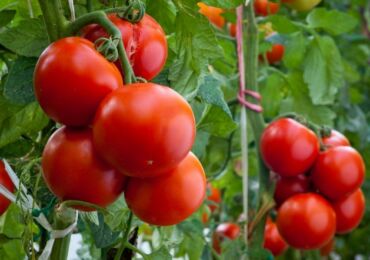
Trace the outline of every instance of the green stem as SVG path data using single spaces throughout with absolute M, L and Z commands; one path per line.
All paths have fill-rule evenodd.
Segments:
M 134 74 L 128 58 L 125 51 L 120 30 L 111 22 L 103 11 L 94 11 L 96 12 L 89 13 L 81 16 L 73 22 L 69 24 L 69 25 L 65 32 L 68 35 L 73 35 L 79 32 L 84 26 L 91 24 L 98 24 L 106 30 L 108 34 L 113 35 L 111 36 L 119 41 L 118 46 L 117 46 L 121 64 L 122 69 L 123 68 L 124 72 L 125 84 L 131 84 L 132 82 L 136 82 L 136 78 Z
M 125 247 L 136 253 L 140 254 L 143 258 L 144 260 L 148 260 L 151 259 L 149 256 L 142 251 L 136 247 L 131 244 L 127 242 L 125 245 Z
M 69 207 L 81 207 L 92 208 L 101 212 L 105 214 L 109 214 L 109 213 L 106 209 L 99 206 L 98 205 L 83 201 L 75 200 L 68 200 L 60 203 L 60 207 L 64 208 Z
M 114 260 L 118 260 L 121 259 L 121 256 L 124 250 L 127 246 L 128 242 L 128 237 L 130 232 L 133 216 L 133 214 L 130 210 L 128 221 L 127 219 L 127 223 L 125 231 L 122 238 L 121 244 L 116 255 L 115 254 Z

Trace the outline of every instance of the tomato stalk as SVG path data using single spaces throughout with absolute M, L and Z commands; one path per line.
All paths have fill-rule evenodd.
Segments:
M 106 30 L 108 34 L 112 35 L 113 38 L 118 40 L 118 44 L 117 48 L 122 68 L 123 68 L 124 72 L 125 84 L 131 84 L 132 82 L 136 82 L 136 78 L 134 74 L 128 58 L 126 53 L 124 47 L 120 30 L 111 22 L 103 11 L 94 11 L 96 12 L 89 13 L 79 17 L 73 22 L 69 24 L 66 30 L 66 35 L 74 35 L 80 31 L 84 27 L 90 24 L 98 24 Z
M 125 248 L 128 247 L 128 237 L 130 232 L 133 216 L 133 214 L 130 210 L 128 221 L 127 219 L 126 228 L 122 238 L 121 244 L 116 255 L 115 254 L 114 260 L 118 260 L 121 259 L 121 256 Z

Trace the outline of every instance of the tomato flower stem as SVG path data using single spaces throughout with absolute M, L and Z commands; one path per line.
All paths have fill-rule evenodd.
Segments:
M 102 11 L 96 11 L 84 15 L 77 18 L 74 22 L 70 23 L 66 30 L 66 35 L 73 35 L 77 33 L 84 27 L 90 24 L 98 24 L 106 30 L 108 34 L 112 35 L 113 38 L 118 40 L 118 44 L 117 48 L 121 65 L 124 71 L 124 78 L 126 84 L 131 84 L 132 82 L 136 82 L 136 78 L 134 74 L 128 58 L 124 48 L 121 32 L 119 30 L 108 18 L 106 14 Z

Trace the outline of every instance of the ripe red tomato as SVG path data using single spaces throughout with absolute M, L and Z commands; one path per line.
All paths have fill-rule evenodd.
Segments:
M 112 93 L 105 98 L 97 111 L 93 126 L 94 143 L 101 156 L 108 162 L 124 174 L 134 177 L 154 177 L 173 169 L 178 163 L 186 157 L 192 146 L 195 136 L 195 120 L 191 107 L 182 96 L 170 88 L 151 83 L 138 83 L 126 86 Z
M 285 249 L 286 251 L 288 247 L 288 245 L 283 239 L 279 233 L 278 229 L 275 223 L 269 218 L 268 218 L 265 226 L 264 237 L 264 248 L 270 251 L 274 256 L 278 256 L 284 253 Z
M 336 233 L 342 234 L 349 233 L 359 225 L 362 219 L 365 212 L 365 198 L 363 192 L 359 189 L 347 197 L 341 199 L 337 201 L 332 204 L 336 214 L 337 220 Z
M 364 181 L 365 173 L 365 167 L 364 162 L 360 154 L 353 148 L 345 146 L 337 146 L 320 153 L 316 161 L 312 170 L 312 180 L 314 185 L 318 190 L 321 193 L 330 199 L 335 201 L 349 195 L 358 189 Z
M 209 191 L 209 195 L 207 196 L 207 200 L 208 200 L 214 203 L 209 205 L 211 212 L 215 211 L 219 206 L 213 204 L 219 204 L 221 201 L 221 194 L 219 189 L 215 188 L 209 183 L 207 186 L 207 187 Z
M 310 189 L 310 182 L 308 178 L 304 175 L 298 175 L 300 176 L 287 178 L 281 177 L 277 180 L 276 185 L 274 196 L 275 201 L 278 207 L 279 206 L 286 200 L 294 195 L 301 193 L 305 193 L 309 191 Z
M 330 241 L 333 237 L 335 233 L 336 219 L 335 212 L 329 203 L 322 197 L 314 193 L 305 193 L 296 195 L 286 200 L 278 210 L 277 223 L 279 232 L 285 241 L 291 246 L 298 249 L 318 249 Z
M 231 223 L 223 223 L 219 225 L 218 225 L 212 237 L 213 245 L 214 250 L 220 254 L 221 252 L 221 245 L 222 241 L 226 238 L 232 240 L 236 239 L 240 234 L 240 228 L 237 224 Z
M 229 24 L 229 32 L 232 37 L 236 37 L 236 24 Z
M 13 192 L 15 191 L 15 189 L 14 185 L 9 176 L 5 168 L 5 166 L 2 160 L 0 160 L 0 184 L 4 186 L 4 187 L 8 189 L 8 191 Z M 11 201 L 7 199 L 7 198 L 0 194 L 0 215 L 2 215 L 7 209 L 11 203 Z
M 160 25 L 150 16 L 146 14 L 139 23 L 133 24 L 119 17 L 115 14 L 108 15 L 108 17 L 116 26 L 121 31 L 122 37 L 126 52 L 134 71 L 135 75 L 150 80 L 160 73 L 166 61 L 168 52 L 167 49 L 167 42 L 165 34 Z M 82 36 L 89 40 L 94 42 L 101 37 L 108 37 L 108 36 L 104 29 L 98 25 L 92 25 L 83 30 Z M 119 60 L 114 64 L 122 71 Z
M 334 238 L 330 240 L 327 244 L 320 248 L 320 255 L 323 256 L 329 256 L 332 251 L 333 251 L 335 244 L 335 238 Z
M 303 125 L 292 119 L 286 118 L 282 118 L 271 123 L 263 132 L 260 145 L 262 156 L 267 166 L 273 171 L 283 177 L 293 177 L 305 173 L 311 167 L 319 153 L 319 141 L 314 133 Z
M 200 2 L 199 1 L 197 5 L 200 7 L 199 12 L 200 13 L 207 17 L 211 23 L 220 28 L 223 28 L 225 24 L 225 20 L 222 14 L 224 12 L 223 9 L 206 5 L 206 4 Z
M 271 2 L 267 0 L 255 0 L 254 5 L 255 12 L 257 15 L 264 16 L 272 15 L 278 12 L 280 7 L 278 3 Z
M 130 178 L 125 188 L 125 195 L 126 201 L 129 207 L 138 218 L 147 223 L 155 225 L 164 226 L 178 224 L 196 211 L 202 203 L 206 194 L 206 180 L 204 171 L 201 164 L 197 158 L 190 152 L 184 160 L 179 163 L 177 167 L 166 174 L 156 178 L 148 178 L 144 179 L 134 178 Z
M 123 175 L 109 166 L 99 158 L 93 147 L 92 138 L 92 133 L 90 129 L 71 129 L 66 127 L 62 127 L 53 134 L 48 141 L 43 152 L 42 161 L 43 176 L 46 183 L 50 190 L 61 200 L 79 200 L 105 207 L 115 201 L 122 192 L 125 180 Z M 90 208 L 82 207 L 77 208 L 84 210 L 91 210 Z
M 348 140 L 344 135 L 339 132 L 335 130 L 332 130 L 330 136 L 322 138 L 323 144 L 328 147 L 341 146 L 350 146 L 350 142 Z
M 35 94 L 41 106 L 47 115 L 54 120 L 60 123 L 71 126 L 83 126 L 91 123 L 98 105 L 107 94 L 123 85 L 122 78 L 116 67 L 105 59 L 101 54 L 96 51 L 92 43 L 82 38 L 76 37 L 67 37 L 59 40 L 51 44 L 41 55 L 36 66 L 34 76 L 34 84 Z
M 273 44 L 272 47 L 272 49 L 266 53 L 266 57 L 269 63 L 269 64 L 273 64 L 277 63 L 281 61 L 284 55 L 285 49 L 284 45 L 280 44 Z

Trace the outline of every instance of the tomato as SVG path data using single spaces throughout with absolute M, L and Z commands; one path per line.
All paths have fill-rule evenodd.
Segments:
M 286 118 L 282 118 L 271 123 L 264 131 L 261 138 L 260 149 L 265 163 L 271 170 L 283 177 L 292 177 L 306 172 L 311 167 L 319 153 L 319 142 L 314 132 L 310 130 L 303 125 L 292 119 Z
M 146 14 L 139 23 L 133 24 L 119 17 L 115 14 L 110 14 L 108 17 L 117 28 L 121 31 L 122 37 L 126 52 L 134 71 L 135 75 L 149 80 L 153 79 L 162 69 L 166 61 L 168 52 L 167 49 L 167 42 L 165 34 L 160 25 L 150 16 Z M 82 36 L 94 42 L 101 37 L 108 37 L 108 36 L 104 29 L 98 25 L 87 26 L 83 31 Z M 119 59 L 115 64 L 122 71 Z
M 364 162 L 360 154 L 354 148 L 343 146 L 337 146 L 320 153 L 312 170 L 312 180 L 314 185 L 320 193 L 332 200 L 338 200 L 352 193 L 358 189 L 364 181 L 365 173 L 365 167 Z
M 231 223 L 227 222 L 229 223 L 223 223 L 217 226 L 217 227 L 214 234 L 213 232 L 213 248 L 214 248 L 216 252 L 221 253 L 221 245 L 222 241 L 226 238 L 232 240 L 236 239 L 240 234 L 240 228 L 237 224 Z
M 215 188 L 209 183 L 207 186 L 208 189 L 210 193 L 209 194 L 207 197 L 207 200 L 211 201 L 213 203 L 209 204 L 209 207 L 212 213 L 214 211 L 220 206 L 214 204 L 219 204 L 221 201 L 221 194 L 219 189 Z
M 359 225 L 364 215 L 365 211 L 365 198 L 363 192 L 359 189 L 347 197 L 341 199 L 337 201 L 332 204 L 336 214 L 337 220 L 336 233 L 342 234 L 349 233 Z
M 284 45 L 280 44 L 273 44 L 271 50 L 266 52 L 266 57 L 269 63 L 269 64 L 273 64 L 277 63 L 281 61 L 284 55 L 285 49 Z
M 90 129 L 78 129 L 78 130 L 62 127 L 53 134 L 48 141 L 43 151 L 42 160 L 43 177 L 50 190 L 61 200 L 79 200 L 95 204 L 104 208 L 115 201 L 122 192 L 125 180 L 125 176 L 113 169 L 99 158 L 93 146 L 92 139 L 92 133 Z M 89 208 L 78 208 L 85 210 L 92 210 Z
M 34 76 L 34 88 L 36 97 L 46 114 L 54 120 L 60 123 L 71 126 L 79 126 L 88 125 L 91 121 L 99 104 L 104 97 L 113 90 L 119 88 L 123 85 L 122 78 L 116 67 L 105 59 L 101 54 L 96 51 L 92 43 L 82 38 L 76 37 L 67 37 L 59 40 L 51 44 L 41 55 L 36 66 Z
M 5 168 L 4 162 L 1 159 L 0 161 L 0 184 L 4 186 L 7 190 L 13 193 L 15 190 L 15 189 L 14 185 L 7 172 Z M 2 215 L 7 209 L 11 203 L 11 201 L 1 194 L 0 195 L 0 215 Z
M 305 193 L 309 191 L 310 189 L 310 182 L 309 180 L 306 176 L 302 175 L 298 175 L 300 176 L 287 178 L 281 177 L 277 180 L 276 185 L 274 196 L 275 201 L 278 207 L 279 206 L 286 200 L 294 195 L 301 193 Z
M 309 11 L 312 9 L 322 1 L 320 0 L 282 0 L 282 2 L 287 4 L 290 7 L 295 10 L 300 11 Z
M 271 2 L 267 0 L 255 0 L 254 5 L 255 12 L 257 15 L 264 16 L 272 15 L 278 12 L 280 7 L 278 3 Z
M 225 20 L 222 14 L 224 12 L 223 9 L 217 7 L 209 6 L 203 3 L 199 2 L 197 3 L 198 7 L 200 7 L 199 12 L 200 13 L 208 18 L 211 23 L 220 28 L 223 28 L 225 24 Z
M 284 253 L 285 249 L 286 251 L 288 247 L 288 245 L 283 239 L 279 233 L 278 229 L 275 223 L 269 218 L 268 218 L 265 226 L 264 237 L 264 248 L 270 251 L 274 256 L 278 256 Z
M 339 132 L 335 130 L 332 130 L 330 136 L 322 138 L 323 143 L 324 145 L 329 147 L 340 146 L 350 146 L 350 142 L 348 140 L 344 135 Z
M 136 178 L 130 178 L 125 188 L 125 198 L 129 207 L 136 216 L 143 221 L 150 224 L 162 226 L 173 225 L 179 223 L 191 215 L 200 207 L 206 195 L 206 180 L 204 171 L 201 164 L 194 154 L 190 152 L 184 160 L 179 163 L 177 167 L 166 174 L 155 178 L 148 178 L 144 179 Z
M 329 203 L 322 197 L 314 193 L 305 193 L 296 195 L 286 200 L 278 210 L 277 220 L 277 224 L 279 232 L 285 241 L 291 246 L 298 249 L 318 249 L 330 241 L 333 237 L 335 233 L 336 219 L 335 212 Z
M 154 177 L 173 169 L 178 163 L 186 157 L 192 146 L 195 136 L 195 120 L 191 107 L 183 97 L 170 88 L 151 83 L 138 83 L 126 86 L 112 93 L 105 98 L 98 109 L 93 125 L 94 144 L 102 157 L 112 165 L 125 174 L 134 177 Z
M 236 37 L 236 24 L 229 24 L 229 30 L 230 36 L 235 37 Z
M 330 254 L 333 250 L 335 246 L 335 240 L 334 238 L 330 240 L 327 244 L 320 248 L 320 255 L 323 256 L 329 256 Z

